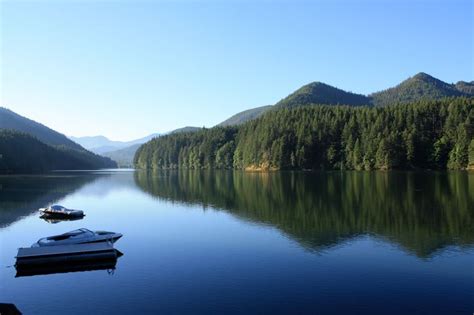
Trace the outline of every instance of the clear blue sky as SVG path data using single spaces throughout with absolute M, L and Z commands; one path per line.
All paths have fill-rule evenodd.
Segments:
M 322 81 L 340 88 L 364 94 L 390 87 L 422 70 L 447 82 L 474 79 L 473 44 L 473 1 L 389 1 L 176 1 L 58 1 L 1 1 L 1 105 L 69 135 L 80 136 L 101 134 L 116 140 L 126 140 L 189 125 L 210 127 L 241 110 L 274 103 L 302 85 L 314 81 Z

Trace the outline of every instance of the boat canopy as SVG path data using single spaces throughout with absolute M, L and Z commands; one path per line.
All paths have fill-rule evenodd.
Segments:
M 60 205 L 54 205 L 50 207 L 50 208 L 54 210 L 58 210 L 58 211 L 66 209 L 66 208 Z

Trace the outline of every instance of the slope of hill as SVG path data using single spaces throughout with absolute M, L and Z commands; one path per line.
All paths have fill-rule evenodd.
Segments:
M 217 126 L 225 127 L 226 126 L 233 126 L 240 125 L 248 121 L 258 118 L 273 107 L 272 105 L 266 105 L 268 106 L 263 106 L 243 111 L 236 114 L 232 116 L 226 120 L 218 124 Z
M 93 169 L 101 167 L 112 167 L 116 165 L 108 159 L 92 154 L 87 151 L 74 149 L 63 146 L 50 146 L 40 141 L 36 138 L 28 134 L 11 130 L 4 129 L 0 129 L 0 173 L 29 173 L 42 172 L 52 170 L 64 170 Z
M 49 128 L 37 122 L 22 116 L 6 108 L 0 107 L 0 128 L 5 129 L 9 129 L 25 133 L 32 135 L 42 142 L 53 146 L 60 145 L 79 150 L 83 149 L 80 145 L 69 139 L 64 135 Z
M 355 106 L 370 105 L 370 99 L 364 95 L 351 93 L 320 82 L 313 82 L 302 87 L 283 99 L 276 103 L 275 107 L 279 108 L 284 107 L 292 107 L 311 104 L 339 105 L 350 105 Z
M 408 103 L 424 99 L 436 100 L 446 97 L 468 96 L 469 93 L 462 92 L 463 90 L 467 91 L 469 88 L 465 82 L 460 84 L 458 89 L 455 85 L 449 84 L 433 77 L 425 73 L 422 72 L 402 82 L 398 85 L 392 88 L 371 94 L 372 103 L 376 106 L 384 106 L 399 103 Z
M 19 162 L 29 158 L 34 158 L 39 161 L 31 161 L 32 165 L 32 171 L 56 169 L 87 169 L 110 168 L 117 167 L 116 163 L 108 158 L 100 156 L 88 151 L 78 144 L 69 139 L 64 135 L 53 130 L 41 124 L 17 114 L 10 110 L 5 108 L 0 108 L 0 131 L 5 132 L 5 137 L 2 150 L 16 152 Z M 25 144 L 30 142 L 37 151 L 36 153 L 31 153 L 33 149 L 29 149 Z M 31 137 L 36 141 L 47 147 L 40 146 L 33 141 L 25 140 L 25 136 Z M 42 161 L 47 157 L 51 158 L 51 163 Z M 64 158 L 67 163 L 62 163 L 59 158 Z M 10 139 L 18 139 L 18 144 Z M 16 151 L 20 146 L 24 151 Z M 24 157 L 26 151 L 29 157 Z M 9 159 L 13 158 L 10 154 Z M 9 131 L 10 135 L 6 136 Z

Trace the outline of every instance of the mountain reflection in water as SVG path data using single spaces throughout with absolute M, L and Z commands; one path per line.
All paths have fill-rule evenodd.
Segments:
M 368 234 L 378 236 L 397 244 L 420 257 L 428 257 L 443 248 L 454 245 L 463 247 L 474 244 L 474 175 L 466 172 L 321 172 L 313 173 L 289 172 L 251 173 L 226 171 L 163 171 L 159 172 L 135 172 L 135 182 L 144 191 L 156 197 L 187 204 L 200 204 L 204 207 L 212 207 L 226 211 L 243 219 L 274 226 L 282 231 L 308 249 L 317 251 L 362 234 Z

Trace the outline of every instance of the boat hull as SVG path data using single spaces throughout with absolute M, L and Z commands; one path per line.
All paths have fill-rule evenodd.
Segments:
M 41 212 L 42 216 L 46 216 L 52 218 L 81 218 L 85 216 L 85 215 L 82 211 L 62 212 L 57 212 L 45 210 L 40 210 L 40 214 Z
M 100 243 L 85 244 L 63 245 L 42 247 L 20 248 L 16 257 L 16 267 L 20 268 L 30 266 L 36 266 L 36 267 L 55 264 L 79 263 L 97 260 L 107 260 L 119 258 L 119 252 L 115 249 L 111 243 L 102 242 Z

